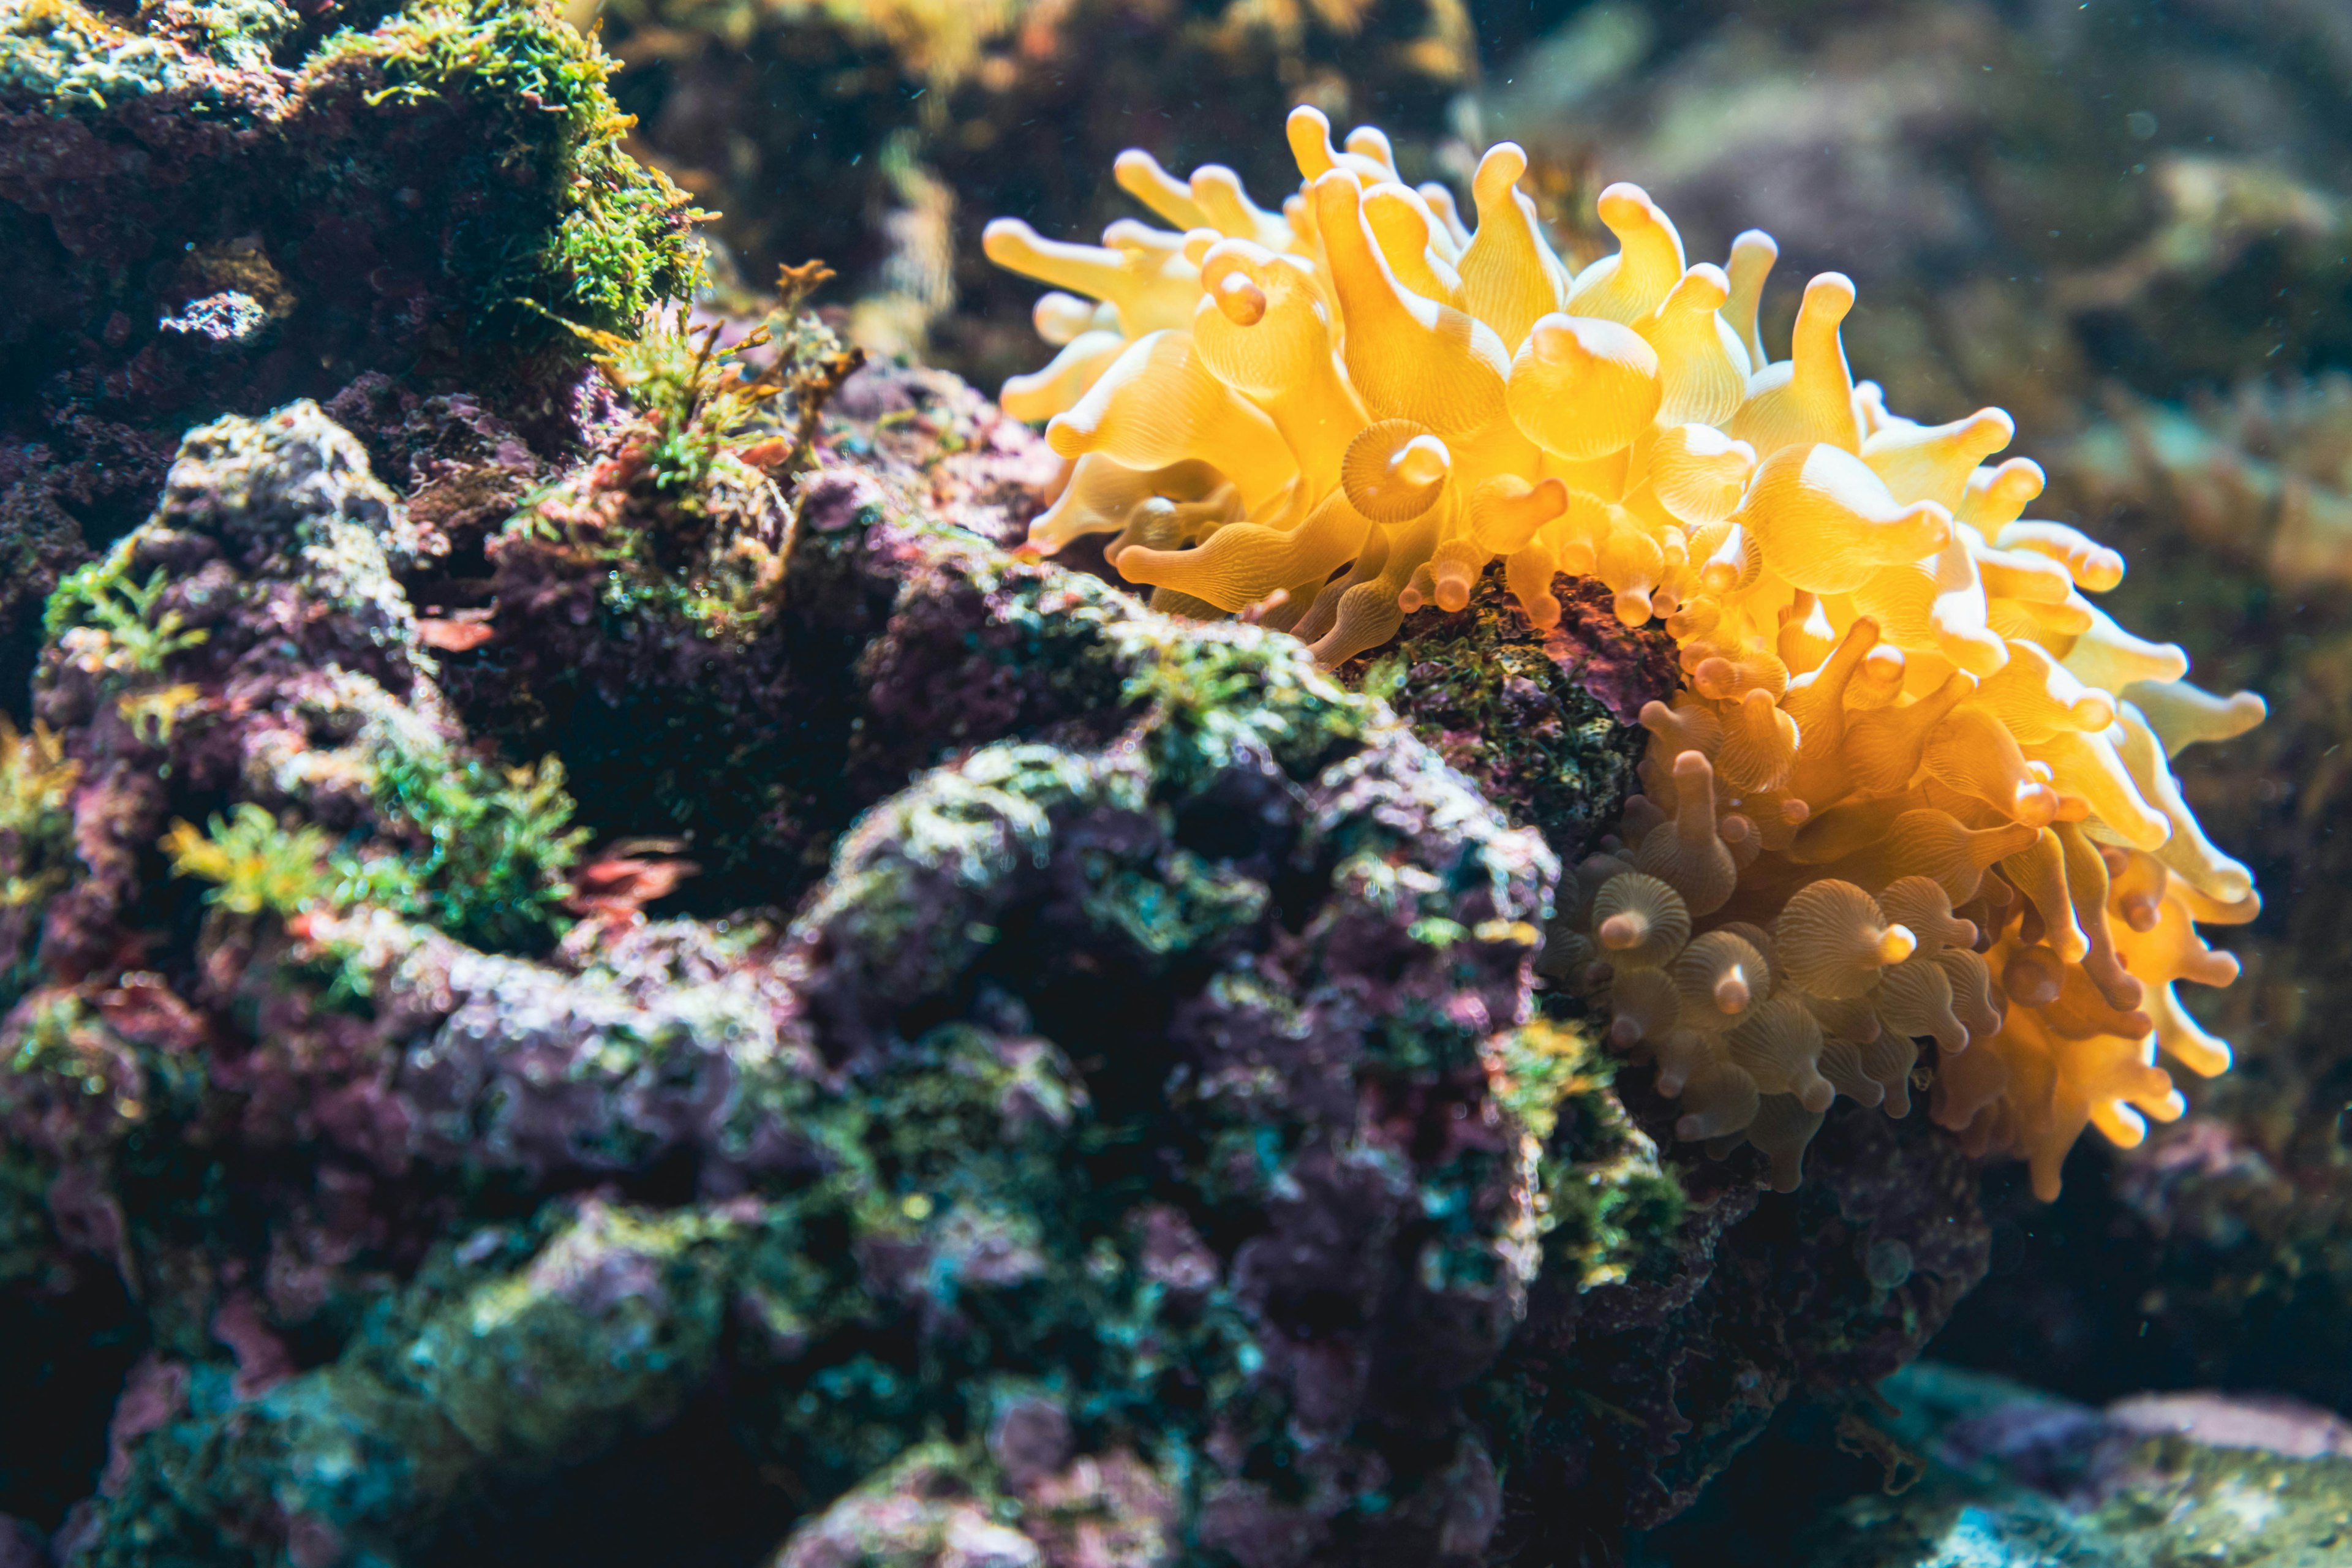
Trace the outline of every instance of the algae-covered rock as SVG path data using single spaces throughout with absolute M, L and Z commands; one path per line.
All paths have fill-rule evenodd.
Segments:
M 596 328 L 629 328 L 652 302 L 683 290 L 695 268 L 683 194 L 621 153 L 622 121 L 603 83 L 611 62 L 551 10 L 516 0 L 423 0 L 403 6 L 162 4 L 124 14 L 68 0 L 10 0 L 0 7 L 0 263 L 10 286 L 0 337 L 0 671 L 15 684 L 34 645 L 27 617 L 66 569 L 139 521 L 187 423 L 223 409 L 257 414 L 296 395 L 325 396 L 368 372 L 429 392 L 454 384 L 560 433 L 581 356 L 556 318 Z
M 1805 1183 L 1792 1194 L 1759 1191 L 1759 1157 L 1747 1151 L 1727 1162 L 1676 1162 L 1678 1226 L 1669 1241 L 1633 1253 L 1622 1276 L 1578 1287 L 1565 1270 L 1547 1273 L 1492 1382 L 1497 1418 L 1517 1435 L 1506 1542 L 1520 1553 L 1570 1563 L 1611 1561 L 1625 1528 L 1648 1529 L 1677 1516 L 1786 1408 L 1842 1401 L 1910 1362 L 1985 1272 L 1989 1245 L 1971 1163 L 1917 1111 L 1897 1121 L 1859 1106 L 1834 1110 L 1807 1154 Z M 1673 1111 L 1632 1071 L 1622 1089 L 1635 1125 L 1665 1136 Z
M 1536 827 L 1566 865 L 1580 859 L 1615 826 L 1626 796 L 1637 788 L 1634 769 L 1646 734 L 1636 724 L 1643 703 L 1670 696 L 1679 683 L 1671 640 L 1655 628 L 1628 629 L 1614 615 L 1606 588 L 1596 580 L 1559 575 L 1556 580 L 1563 615 L 1549 631 L 1536 631 L 1507 596 L 1500 563 L 1490 564 L 1464 611 L 1449 613 L 1430 605 L 1408 616 L 1396 640 L 1348 667 L 1365 689 L 1391 701 L 1422 739 L 1470 778 L 1518 825 Z
M 310 405 L 193 433 L 153 518 L 55 597 L 30 732 L 14 739 L 4 874 L 16 888 L 0 1103 L 6 1136 L 6 1380 L 118 1386 L 36 1453 L 6 1448 L 0 1488 L 72 1563 L 476 1562 L 521 1552 L 727 1562 L 793 1533 L 785 1562 L 829 1561 L 845 1532 L 1071 1563 L 1208 1551 L 1246 1561 L 1478 1559 L 1502 1511 L 1498 1464 L 1475 1405 L 1539 1266 L 1607 1280 L 1675 1223 L 1674 1188 L 1639 1133 L 1589 1134 L 1614 1107 L 1572 1033 L 1520 1025 L 1552 860 L 1370 700 L 1336 686 L 1286 637 L 1160 619 L 1113 591 L 904 508 L 892 470 L 821 464 L 794 531 L 759 546 L 760 507 L 719 507 L 681 557 L 595 555 L 604 597 L 538 592 L 611 534 L 659 523 L 618 437 L 572 495 L 520 513 L 483 552 L 500 586 L 479 620 L 438 619 L 448 548 L 374 481 L 359 445 Z M 680 761 L 658 737 L 607 748 L 576 806 L 562 763 L 493 755 L 471 724 L 583 744 L 601 658 L 617 682 L 710 682 L 740 734 L 793 726 L 835 772 Z M 636 911 L 709 844 L 728 912 L 651 921 Z M 515 720 L 585 628 L 603 642 L 560 724 Z M 681 820 L 619 779 L 629 760 L 704 792 Z M 713 551 L 753 563 L 724 606 L 688 590 Z M 99 1483 L 68 1520 L 40 1519 L 78 1468 Z M 619 1465 L 637 1478 L 625 1503 L 595 1479 Z M 957 697 L 952 725 L 908 699 Z
M 1843 1505 L 1791 1559 L 1809 1568 L 2326 1568 L 2352 1552 L 2352 1428 L 2334 1415 L 2290 1401 L 2196 1393 L 2126 1398 L 2102 1410 L 2053 1398 L 2003 1380 L 1923 1363 L 1883 1385 L 1889 1413 L 1877 1418 L 1919 1467 L 1917 1484 L 1897 1495 L 1860 1499 Z

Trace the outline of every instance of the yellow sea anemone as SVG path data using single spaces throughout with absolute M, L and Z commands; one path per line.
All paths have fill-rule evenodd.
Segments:
M 1556 574 L 1599 577 L 1628 626 L 1664 618 L 1688 689 L 1641 714 L 1652 739 L 1617 847 L 1586 860 L 1563 889 L 1542 968 L 1609 1006 L 1614 1044 L 1653 1057 L 1685 1139 L 1761 1147 L 1785 1188 L 1835 1094 L 1905 1112 L 1919 1040 L 1938 1050 L 1934 1117 L 1978 1148 L 2023 1153 L 2045 1198 L 2085 1124 L 2126 1145 L 2183 1108 L 2162 1058 L 2210 1076 L 2231 1057 L 2177 1002 L 2174 983 L 2228 984 L 2236 963 L 2205 947 L 2194 925 L 2250 921 L 2260 907 L 2248 872 L 2204 838 L 2167 765 L 2181 745 L 2237 735 L 2263 717 L 2259 697 L 2215 698 L 2187 684 L 2183 651 L 2132 637 L 2084 596 L 2115 586 L 2124 561 L 2065 524 L 2025 518 L 2043 477 L 2027 458 L 1991 462 L 2014 432 L 2000 409 L 1927 427 L 1886 412 L 1875 385 L 1853 382 L 1839 334 L 1855 290 L 1834 272 L 1807 285 L 1786 361 L 1764 359 L 1757 308 L 1778 247 L 1759 231 L 1740 235 L 1724 266 L 1689 263 L 1673 223 L 1639 188 L 1612 184 L 1599 202 L 1620 251 L 1571 273 L 1517 186 L 1527 159 L 1508 142 L 1487 151 L 1473 180 L 1474 230 L 1441 185 L 1405 185 L 1383 135 L 1363 127 L 1335 146 L 1324 117 L 1302 107 L 1286 127 L 1303 184 L 1278 214 L 1256 206 L 1230 170 L 1211 164 L 1181 182 L 1140 151 L 1121 154 L 1118 183 L 1174 229 L 1122 220 L 1095 247 L 1054 242 L 1009 219 L 987 231 L 993 260 L 1053 285 L 1034 319 L 1059 355 L 1003 395 L 1070 464 L 1065 489 L 1030 536 L 1042 550 L 1107 532 L 1110 563 L 1168 610 L 1203 616 L 1250 609 L 1335 663 L 1381 644 L 1423 604 L 1458 610 L 1492 560 L 1532 623 L 1557 622 Z

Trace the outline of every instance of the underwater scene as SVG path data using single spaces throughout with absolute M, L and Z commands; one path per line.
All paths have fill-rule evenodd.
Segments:
M 0 1568 L 2352 1568 L 2352 0 L 0 0 Z

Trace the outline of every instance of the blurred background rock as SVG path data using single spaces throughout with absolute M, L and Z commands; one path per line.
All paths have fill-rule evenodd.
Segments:
M 877 353 L 920 353 L 992 388 L 1030 354 L 1029 285 L 992 269 L 979 254 L 979 229 L 999 213 L 1026 213 L 1048 231 L 1094 230 L 1130 210 L 1105 176 L 1118 149 L 1144 144 L 1183 170 L 1206 161 L 1230 162 L 1261 195 L 1277 195 L 1297 184 L 1278 126 L 1291 105 L 1313 101 L 1344 124 L 1365 119 L 1423 129 L 1409 157 L 1428 170 L 1427 134 L 1477 78 L 1467 0 L 604 0 L 604 43 L 625 64 L 614 83 L 622 106 L 641 118 L 631 146 L 722 215 L 712 230 L 739 277 L 764 280 L 779 263 L 823 255 L 853 284 L 853 335 Z M 573 0 L 573 20 L 589 25 L 600 0 Z
M 1181 172 L 1202 161 L 1231 162 L 1264 200 L 1296 185 L 1276 123 L 1297 101 L 1391 131 L 1410 179 L 1465 174 L 1475 147 L 1508 137 L 1529 148 L 1549 217 L 1571 243 L 1594 244 L 1591 197 L 1612 178 L 1640 182 L 1675 216 L 1695 257 L 1720 256 L 1738 229 L 1766 226 L 1783 244 L 1784 284 L 1829 266 L 1854 276 L 1863 302 L 1847 327 L 1850 353 L 1906 411 L 1930 419 L 1999 401 L 2042 437 L 2074 427 L 2103 377 L 2162 398 L 2257 373 L 2294 376 L 2352 359 L 2352 13 L 2332 0 L 1652 0 L 1652 4 L 1492 0 L 604 0 L 604 42 L 624 62 L 615 95 L 639 120 L 632 147 L 723 215 L 714 229 L 746 277 L 821 252 L 850 279 L 869 347 L 914 348 L 986 384 L 1024 359 L 1025 285 L 1000 281 L 977 253 L 980 226 L 1009 212 L 1050 233 L 1087 232 L 1131 211 L 1106 177 L 1117 151 L 1140 144 Z

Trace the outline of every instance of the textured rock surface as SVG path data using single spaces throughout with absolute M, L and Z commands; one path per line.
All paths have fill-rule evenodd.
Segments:
M 86 1384 L 119 1376 L 103 1481 L 58 1537 L 74 1563 L 467 1561 L 556 1532 L 673 1535 L 705 1443 L 741 1485 L 694 1542 L 708 1562 L 939 1437 L 961 1490 L 999 1511 L 1040 1496 L 1031 1552 L 1074 1552 L 1072 1530 L 1337 1552 L 1367 1531 L 1434 1556 L 1475 1556 L 1496 1523 L 1497 1479 L 1464 1401 L 1507 1334 L 1538 1231 L 1521 1129 L 1584 1089 L 1543 1078 L 1569 1040 L 1513 1030 L 1551 859 L 1372 706 L 1332 685 L 1281 638 L 1160 621 L 1089 580 L 1004 557 L 976 534 L 908 516 L 856 471 L 819 471 L 798 539 L 752 624 L 692 621 L 655 595 L 606 596 L 603 636 L 700 645 L 706 664 L 771 659 L 767 682 L 713 680 L 747 731 L 832 702 L 854 741 L 845 778 L 782 803 L 843 837 L 814 884 L 801 840 L 746 831 L 746 878 L 803 894 L 792 919 L 568 918 L 614 841 L 677 824 L 589 816 L 600 848 L 576 844 L 556 769 L 499 773 L 469 749 L 465 681 L 425 652 L 403 582 L 437 570 L 429 539 L 369 474 L 356 442 L 304 405 L 192 435 L 156 516 L 65 597 L 34 704 L 74 772 L 58 800 L 79 868 L 34 898 L 9 957 L 7 1300 L 47 1331 L 9 1340 L 10 1363 Z M 656 1490 L 623 1513 L 535 1520 L 533 1500 L 632 1454 Z M 574 598 L 521 591 L 502 587 L 478 666 L 570 620 Z M 886 699 L 956 693 L 960 725 L 907 723 Z M 47 833 L 5 868 L 29 886 L 64 840 Z M 544 548 L 541 508 L 508 531 L 512 555 Z M 907 1529 L 962 1530 L 948 1502 Z
M 1885 1387 L 1895 1410 L 1879 1418 L 1895 1442 L 1916 1452 L 1921 1480 L 1900 1495 L 1848 1502 L 1790 1559 L 1811 1568 L 2177 1568 L 2198 1563 L 2236 1568 L 2318 1568 L 2342 1561 L 2352 1535 L 2352 1429 L 2331 1414 L 2294 1403 L 2201 1393 L 2124 1399 L 2102 1410 L 2051 1398 L 2000 1381 L 1923 1363 Z
M 420 0 L 415 5 L 158 4 L 124 16 L 64 0 L 13 0 L 0 7 L 0 263 L 9 280 L 9 309 L 0 316 L 0 679 L 19 688 L 38 638 L 30 623 L 59 574 L 142 518 L 184 426 L 213 411 L 259 413 L 297 395 L 324 397 L 365 374 L 422 395 L 461 387 L 559 445 L 573 432 L 579 352 L 548 313 L 593 327 L 624 328 L 690 275 L 685 196 L 620 153 L 616 111 L 602 83 L 609 62 L 550 9 L 497 0 Z
M 1396 641 L 1353 662 L 1343 671 L 1395 705 L 1414 731 L 1521 825 L 1536 827 L 1565 865 L 1573 865 L 1614 828 L 1625 797 L 1639 787 L 1633 773 L 1643 737 L 1635 723 L 1643 702 L 1668 698 L 1680 683 L 1671 640 L 1656 628 L 1629 630 L 1613 616 L 1605 586 L 1589 579 L 1556 578 L 1562 621 L 1549 632 L 1535 631 L 1507 597 L 1499 563 L 1490 566 L 1465 610 L 1451 615 L 1432 605 L 1409 616 Z
M 1608 1287 L 1577 1291 L 1541 1285 L 1497 1379 L 1524 1433 L 1508 1539 L 1540 1559 L 1611 1562 L 1616 1526 L 1652 1527 L 1675 1516 L 1791 1401 L 1836 1400 L 1908 1363 L 1985 1270 L 1988 1237 L 1975 1201 L 1976 1172 L 1950 1141 L 1916 1113 L 1900 1122 L 1858 1107 L 1840 1107 L 1808 1152 L 1805 1184 L 1794 1194 L 1759 1193 L 1747 1151 L 1733 1163 L 1683 1171 L 1689 1212 L 1668 1260 Z M 1635 1089 L 1628 1094 L 1638 1120 L 1665 1131 L 1672 1109 Z

